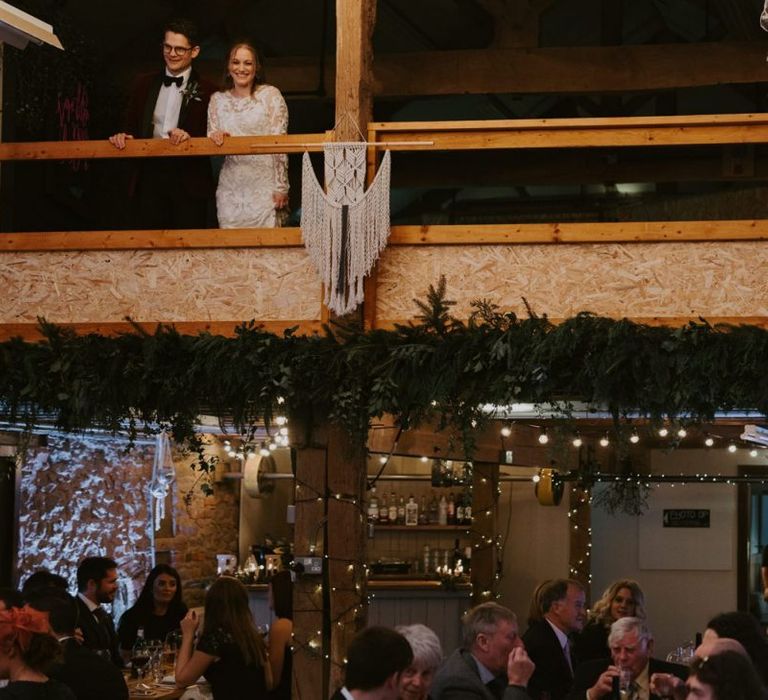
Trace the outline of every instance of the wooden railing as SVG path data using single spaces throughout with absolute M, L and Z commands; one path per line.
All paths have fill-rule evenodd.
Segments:
M 585 119 L 550 119 L 442 122 L 373 123 L 368 125 L 369 163 L 372 167 L 384 147 L 394 151 L 446 151 L 500 149 L 545 149 L 752 144 L 768 142 L 768 114 L 736 114 L 730 115 Z M 730 241 L 768 240 L 768 220 L 710 220 L 696 221 L 600 222 L 470 225 L 421 225 L 392 227 L 390 245 L 397 246 L 553 244 Z M 0 234 L 0 252 L 94 250 L 266 248 L 299 247 L 301 243 L 299 228 L 164 231 L 79 231 Z M 0 143 L 0 161 L 143 158 L 313 152 L 321 151 L 323 142 L 333 140 L 332 132 L 278 136 L 231 137 L 219 148 L 206 138 L 194 138 L 176 146 L 164 139 L 130 140 L 122 151 L 103 141 Z M 100 331 L 121 330 L 124 324 L 94 324 Z M 215 329 L 222 324 L 200 323 L 192 326 Z M 367 287 L 375 301 L 375 278 Z M 299 324 L 308 331 L 318 326 L 314 322 Z M 293 325 L 289 320 L 274 327 Z

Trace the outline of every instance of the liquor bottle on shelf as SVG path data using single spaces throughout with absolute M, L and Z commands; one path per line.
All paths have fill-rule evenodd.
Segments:
M 445 467 L 443 471 L 442 478 L 441 486 L 450 486 L 453 484 L 454 474 L 454 464 L 453 460 L 446 460 L 444 463 Z
M 447 509 L 448 511 L 447 501 L 444 493 L 440 498 L 438 509 L 438 525 L 447 525 Z
M 464 524 L 464 500 L 463 495 L 460 494 L 456 500 L 455 521 L 458 525 Z
M 456 538 L 454 543 L 453 556 L 453 560 L 452 565 L 454 570 L 461 568 L 462 570 L 464 569 L 463 554 L 460 548 L 459 544 L 459 540 L 460 539 Z
M 432 498 L 429 504 L 429 524 L 438 524 L 439 518 L 439 506 L 436 494 L 432 493 Z
M 464 561 L 463 559 L 464 570 L 466 574 L 469 574 L 471 570 L 472 548 L 469 544 L 464 549 Z
M 416 526 L 419 522 L 419 509 L 413 495 L 411 494 L 405 507 L 405 526 Z
M 426 496 L 422 494 L 419 501 L 418 510 L 418 525 L 427 525 L 429 522 L 429 513 L 427 503 Z
M 454 525 L 457 523 L 456 516 L 456 512 L 455 497 L 453 493 L 450 493 L 447 502 L 447 525 Z
M 423 545 L 423 572 L 426 574 L 430 572 L 430 548 L 428 544 Z
M 406 525 L 406 505 L 404 497 L 401 495 L 399 498 L 397 509 L 397 525 Z
M 376 494 L 376 488 L 372 487 L 367 513 L 368 525 L 368 537 L 374 537 L 374 528 L 379 516 L 379 509 L 378 500 Z
M 443 463 L 439 458 L 435 457 L 432 461 L 431 474 L 431 483 L 433 488 L 439 487 L 442 485 L 443 471 Z
M 379 504 L 379 515 L 378 520 L 379 524 L 388 524 L 389 518 L 389 511 L 386 494 L 382 494 L 381 500 Z
M 463 524 L 468 525 L 472 525 L 472 507 L 471 496 L 468 492 L 464 496 L 464 517 Z
M 389 506 L 388 515 L 388 522 L 391 526 L 397 523 L 398 512 L 396 495 L 393 490 L 390 494 Z

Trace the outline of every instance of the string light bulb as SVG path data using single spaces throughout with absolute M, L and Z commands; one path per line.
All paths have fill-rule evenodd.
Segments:
M 512 432 L 511 424 L 507 423 L 505 423 L 500 430 L 500 432 L 501 436 L 506 438 L 511 436 Z
M 629 440 L 632 444 L 636 444 L 640 442 L 640 437 L 638 433 L 637 428 L 634 428 L 630 437 Z
M 601 438 L 599 442 L 599 443 L 602 447 L 606 447 L 609 446 L 610 442 L 609 436 L 607 431 L 606 431 Z
M 682 439 L 686 437 L 687 435 L 687 431 L 682 425 L 677 431 L 677 436 Z
M 658 431 L 658 435 L 661 437 L 667 437 L 669 433 L 669 431 L 667 427 L 666 426 L 662 426 Z
M 573 437 L 572 441 L 572 445 L 577 448 L 579 448 L 583 445 L 583 441 L 580 435 L 579 431 L 575 431 Z
M 540 433 L 538 437 L 538 442 L 543 445 L 547 444 L 549 441 L 549 436 L 548 436 L 546 427 L 542 427 Z
M 728 452 L 733 453 L 737 452 L 737 447 L 735 443 L 731 442 L 728 446 L 727 448 Z
M 758 456 L 758 452 L 757 449 L 754 448 L 750 450 L 750 455 L 752 458 L 756 458 Z
M 713 437 L 707 433 L 705 436 L 704 443 L 705 447 L 709 447 L 708 448 L 713 446 L 715 441 Z

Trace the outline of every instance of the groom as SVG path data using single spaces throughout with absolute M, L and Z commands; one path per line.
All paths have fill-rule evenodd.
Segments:
M 135 138 L 166 138 L 176 146 L 193 137 L 206 136 L 208 100 L 214 88 L 194 71 L 191 64 L 200 52 L 197 29 L 190 20 L 176 18 L 165 25 L 162 47 L 164 71 L 143 75 L 138 78 L 130 97 L 122 131 L 108 138 L 117 149 L 125 149 L 126 141 Z M 207 210 L 213 191 L 213 179 L 209 157 L 137 158 L 131 180 L 130 193 L 138 227 L 146 229 L 179 228 L 205 228 Z

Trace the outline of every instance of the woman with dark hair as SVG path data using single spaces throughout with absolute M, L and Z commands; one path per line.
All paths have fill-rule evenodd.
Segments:
M 763 683 L 768 686 L 768 641 L 759 623 L 751 614 L 736 611 L 717 615 L 709 621 L 703 636 L 704 643 L 717 638 L 729 638 L 737 640 L 744 647 Z
M 221 146 L 227 136 L 268 135 L 286 134 L 288 118 L 287 107 L 279 89 L 264 83 L 258 50 L 249 42 L 237 42 L 229 50 L 225 81 L 226 90 L 211 95 L 208 110 L 208 136 L 217 145 Z M 289 185 L 287 170 L 287 156 L 283 154 L 237 155 L 226 156 L 220 175 L 216 194 L 217 214 L 220 228 L 272 227 L 280 226 L 287 215 Z
M 685 700 L 765 700 L 766 692 L 755 670 L 748 660 L 736 652 L 728 651 L 707 657 L 695 657 L 691 665 L 689 677 L 685 685 Z
M 46 676 L 47 669 L 60 658 L 61 648 L 58 642 L 50 633 L 47 613 L 41 612 L 26 606 L 22 608 L 10 608 L 0 612 L 0 678 L 6 678 L 10 681 L 6 687 L 0 689 L 0 698 L 19 700 L 75 700 L 75 696 L 67 686 Z
M 608 636 L 611 626 L 616 620 L 626 617 L 646 618 L 644 594 L 636 581 L 629 579 L 620 579 L 613 582 L 606 588 L 601 597 L 593 606 L 587 623 L 582 631 L 576 638 L 574 647 L 576 657 L 580 663 L 588 660 L 609 658 L 611 654 L 608 645 Z
M 182 585 L 180 577 L 176 569 L 166 564 L 158 564 L 151 571 L 135 604 L 124 613 L 120 620 L 118 631 L 121 653 L 127 661 L 130 657 L 130 652 L 135 643 L 138 629 L 143 627 L 145 639 L 164 641 L 169 632 L 179 629 L 181 621 L 187 613 L 187 607 L 182 601 Z
M 289 700 L 291 696 L 292 670 L 292 660 L 291 643 L 293 627 L 292 615 L 293 607 L 293 595 L 291 575 L 289 571 L 279 571 L 272 578 L 269 585 L 269 604 L 276 618 L 270 627 L 268 642 L 269 657 L 272 673 L 276 686 L 269 696 L 275 700 Z
M 196 647 L 193 651 L 194 637 L 200 621 L 194 610 L 190 611 L 181 622 L 182 640 L 176 663 L 176 682 L 178 687 L 185 687 L 193 683 L 203 674 L 210 683 L 214 700 L 257 700 L 268 697 L 267 692 L 272 686 L 272 675 L 265 644 L 252 618 L 246 589 L 237 579 L 227 576 L 221 576 L 210 586 L 205 599 L 203 630 Z

